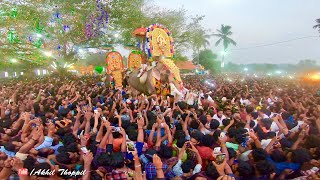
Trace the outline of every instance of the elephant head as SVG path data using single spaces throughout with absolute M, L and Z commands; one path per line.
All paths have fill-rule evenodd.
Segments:
M 141 77 L 137 77 L 138 73 L 139 74 L 138 70 L 134 71 L 130 74 L 128 82 L 133 88 L 141 92 L 142 93 L 150 94 L 154 94 L 156 91 L 156 87 L 155 81 L 161 82 L 161 84 L 164 83 L 171 83 L 179 90 L 181 89 L 182 83 L 179 70 L 172 61 L 173 60 L 167 59 L 163 59 L 159 61 L 155 67 L 147 69 L 147 71 Z M 140 80 L 143 79 L 143 81 Z

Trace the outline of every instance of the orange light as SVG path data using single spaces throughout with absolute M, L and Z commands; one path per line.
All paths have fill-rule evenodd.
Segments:
M 320 75 L 318 74 L 313 74 L 313 76 L 312 74 L 310 78 L 313 80 L 320 80 Z

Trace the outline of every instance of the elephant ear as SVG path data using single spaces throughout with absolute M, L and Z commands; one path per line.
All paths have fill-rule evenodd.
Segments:
M 160 71 L 158 69 L 154 68 L 152 70 L 152 75 L 155 79 L 159 81 L 160 79 Z

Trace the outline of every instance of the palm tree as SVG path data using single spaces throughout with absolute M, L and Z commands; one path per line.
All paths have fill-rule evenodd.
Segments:
M 200 51 L 202 47 L 206 48 L 209 44 L 210 45 L 209 41 L 208 39 L 212 36 L 208 34 L 206 34 L 206 31 L 202 29 L 200 29 L 195 32 L 194 33 L 192 38 L 192 42 L 193 46 L 197 52 L 198 56 L 198 65 L 200 62 Z
M 235 46 L 236 46 L 236 42 L 228 36 L 231 36 L 232 34 L 231 30 L 231 26 L 227 25 L 226 26 L 222 24 L 220 29 L 217 29 L 218 34 L 213 34 L 213 36 L 219 37 L 219 39 L 215 44 L 217 47 L 222 41 L 223 43 L 224 50 L 222 54 L 222 58 L 221 67 L 224 67 L 224 56 L 229 45 L 231 44 Z
M 316 29 L 319 28 L 319 33 L 320 31 L 320 18 L 316 20 L 317 23 L 318 24 L 313 27 L 314 28 Z

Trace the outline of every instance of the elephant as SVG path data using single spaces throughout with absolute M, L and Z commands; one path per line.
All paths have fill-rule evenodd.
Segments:
M 164 61 L 158 61 L 158 62 L 154 67 L 150 67 L 145 71 L 141 77 L 138 77 L 140 72 L 140 69 L 136 69 L 134 70 L 129 74 L 128 83 L 130 87 L 139 92 L 148 95 L 154 94 L 156 93 L 156 89 L 154 79 L 155 79 L 161 82 L 161 84 L 169 83 L 174 85 L 177 89 L 181 89 L 182 84 L 179 71 L 173 62 L 169 62 L 172 60 L 166 60 Z M 176 70 L 176 72 L 172 71 Z M 169 64 L 170 66 L 167 65 Z

